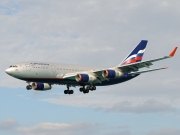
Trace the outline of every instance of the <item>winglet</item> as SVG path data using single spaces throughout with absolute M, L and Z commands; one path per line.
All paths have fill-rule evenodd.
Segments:
M 176 52 L 176 51 L 178 47 L 175 47 L 173 51 L 168 55 L 171 57 L 173 57 Z

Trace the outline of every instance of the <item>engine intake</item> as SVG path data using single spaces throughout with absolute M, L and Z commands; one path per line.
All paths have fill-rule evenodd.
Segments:
M 86 83 L 87 82 L 92 83 L 96 81 L 97 81 L 97 79 L 94 75 L 84 74 L 77 74 L 75 78 L 77 82 L 81 82 Z
M 35 82 L 33 83 L 32 84 L 32 88 L 35 90 L 43 91 L 44 90 L 50 90 L 52 88 L 50 84 L 46 83 L 41 83 Z
M 104 70 L 102 74 L 103 77 L 108 78 L 119 78 L 123 76 L 123 73 L 121 71 L 113 70 Z

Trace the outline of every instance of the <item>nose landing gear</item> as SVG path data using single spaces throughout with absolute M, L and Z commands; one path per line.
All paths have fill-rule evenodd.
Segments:
M 28 84 L 26 87 L 27 90 L 31 90 L 32 89 L 32 85 L 30 85 L 30 82 L 27 82 Z
M 27 85 L 26 88 L 27 90 L 31 90 L 32 88 L 32 86 L 31 85 Z

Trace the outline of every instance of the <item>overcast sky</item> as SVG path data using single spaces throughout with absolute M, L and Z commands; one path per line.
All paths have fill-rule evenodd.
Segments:
M 154 67 L 161 67 L 168 66 L 169 68 L 165 70 L 144 74 L 128 82 L 112 86 L 102 87 L 97 87 L 96 91 L 85 94 L 79 92 L 78 88 L 74 88 L 75 93 L 72 95 L 64 95 L 63 92 L 66 86 L 53 86 L 52 90 L 43 92 L 29 91 L 25 89 L 26 83 L 11 77 L 6 74 L 4 70 L 14 63 L 29 61 L 51 62 L 106 67 L 118 65 L 131 50 L 143 39 L 148 40 L 148 45 L 143 59 L 145 60 L 168 55 L 174 47 L 180 45 L 180 1 L 176 0 L 145 0 L 47 0 L 0 0 L 0 74 L 1 78 L 0 85 L 0 134 L 7 135 L 74 135 L 167 135 L 180 135 L 180 80 L 179 59 L 180 55 L 179 50 L 174 58 L 155 63 Z

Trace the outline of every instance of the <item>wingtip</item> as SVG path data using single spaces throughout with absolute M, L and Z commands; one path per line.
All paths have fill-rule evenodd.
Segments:
M 171 57 L 173 57 L 174 56 L 176 52 L 178 47 L 175 47 L 173 51 L 168 55 Z

